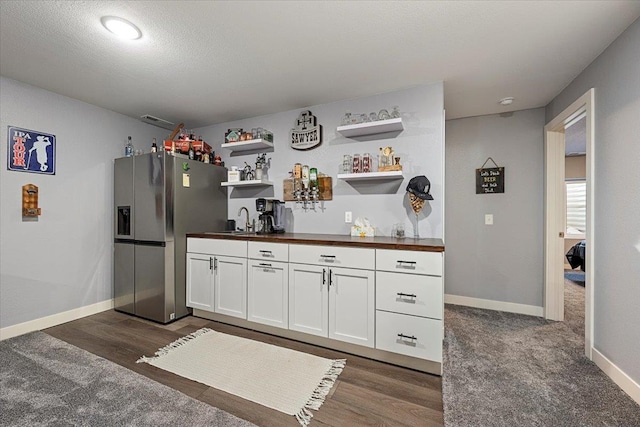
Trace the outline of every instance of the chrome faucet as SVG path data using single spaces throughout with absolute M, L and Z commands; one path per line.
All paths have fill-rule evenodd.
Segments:
M 238 212 L 238 216 L 239 218 L 242 214 L 243 209 L 246 213 L 245 227 L 245 231 L 253 231 L 255 227 L 255 219 L 253 223 L 254 224 L 250 224 L 249 219 L 249 212 L 247 208 L 245 207 L 241 207 Z

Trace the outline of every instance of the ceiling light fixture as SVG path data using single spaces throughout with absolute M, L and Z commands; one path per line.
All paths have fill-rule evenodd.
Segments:
M 505 106 L 509 105 L 513 103 L 514 99 L 513 97 L 505 97 L 499 101 L 499 104 Z
M 132 23 L 124 19 L 118 17 L 110 16 L 106 16 L 101 18 L 101 22 L 104 27 L 111 32 L 119 37 L 131 40 L 139 39 L 142 35 L 141 31 Z

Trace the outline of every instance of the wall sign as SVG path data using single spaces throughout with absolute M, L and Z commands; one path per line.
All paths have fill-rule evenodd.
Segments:
M 485 162 L 482 167 L 476 170 L 476 194 L 487 194 L 504 193 L 505 167 L 499 167 L 490 156 Z M 488 161 L 490 161 L 497 167 L 493 168 L 484 168 Z
M 56 136 L 41 132 L 9 126 L 7 140 L 8 144 L 7 157 L 7 170 L 16 171 L 55 175 L 55 154 Z
M 290 130 L 290 143 L 292 148 L 298 150 L 305 150 L 313 148 L 317 146 L 321 143 L 321 125 L 317 125 L 317 121 L 316 117 L 312 115 L 310 111 L 306 110 L 301 112 L 297 119 L 295 128 Z

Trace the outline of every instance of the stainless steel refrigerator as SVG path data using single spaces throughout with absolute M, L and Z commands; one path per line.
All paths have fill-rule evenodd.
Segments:
M 116 159 L 114 167 L 114 309 L 161 323 L 167 323 L 187 315 L 191 311 L 186 306 L 185 266 L 186 262 L 186 233 L 191 232 L 224 230 L 227 214 L 227 189 L 220 185 L 227 175 L 226 168 L 170 155 L 164 152 L 158 152 Z

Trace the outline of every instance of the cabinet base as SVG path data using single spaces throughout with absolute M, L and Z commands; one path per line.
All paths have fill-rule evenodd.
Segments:
M 398 354 L 382 350 L 374 349 L 339 341 L 323 337 L 315 336 L 299 332 L 261 324 L 221 314 L 209 312 L 204 310 L 194 309 L 192 315 L 199 317 L 256 331 L 274 335 L 298 341 L 364 357 L 440 376 L 442 375 L 442 363 Z

